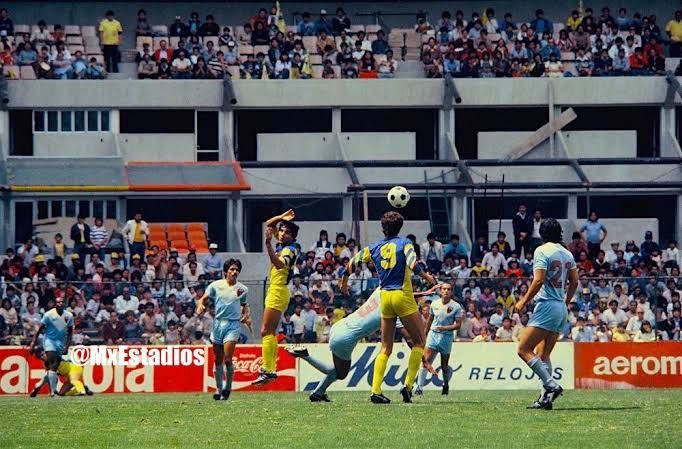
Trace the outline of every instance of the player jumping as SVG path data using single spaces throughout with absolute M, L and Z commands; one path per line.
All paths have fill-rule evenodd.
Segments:
M 526 294 L 515 306 L 517 312 L 522 312 L 527 302 L 535 298 L 537 303 L 527 327 L 521 335 L 517 353 L 543 382 L 543 394 L 528 408 L 552 410 L 552 404 L 563 392 L 562 387 L 557 384 L 552 377 L 551 353 L 567 319 L 566 303 L 574 296 L 578 283 L 578 271 L 572 254 L 562 246 L 562 228 L 557 220 L 549 218 L 542 221 L 539 232 L 544 244 L 538 247 L 534 253 L 533 280 Z M 568 288 L 566 291 L 566 281 L 568 277 Z
M 261 331 L 263 365 L 258 378 L 251 384 L 259 386 L 267 384 L 277 378 L 276 369 L 276 363 L 278 347 L 276 333 L 283 311 L 289 306 L 290 292 L 287 285 L 294 265 L 298 255 L 298 250 L 294 243 L 298 233 L 298 226 L 292 221 L 295 217 L 294 211 L 290 209 L 282 214 L 269 219 L 266 223 L 265 242 L 266 250 L 271 263 L 270 274 L 270 284 L 267 291 Z M 276 231 L 277 234 L 278 245 L 273 249 L 271 241 Z
M 413 345 L 409 358 L 405 384 L 400 391 L 404 402 L 412 402 L 412 388 L 421 363 L 424 350 L 424 334 L 423 327 L 414 298 L 412 287 L 411 271 L 435 286 L 435 279 L 417 264 L 417 259 L 412 244 L 409 240 L 398 236 L 403 224 L 403 217 L 394 210 L 383 214 L 381 221 L 382 228 L 385 238 L 362 249 L 351 260 L 348 267 L 344 267 L 341 289 L 344 294 L 348 293 L 348 277 L 359 263 L 373 261 L 379 275 L 381 294 L 381 317 L 382 349 L 375 362 L 370 401 L 376 404 L 387 404 L 391 401 L 382 394 L 381 387 L 389 358 L 392 351 L 397 317 L 400 318 L 412 341 Z
M 35 349 L 38 336 L 45 330 L 44 342 L 46 375 L 50 390 L 50 395 L 53 396 L 58 393 L 57 387 L 58 377 L 58 368 L 62 359 L 61 356 L 67 353 L 73 332 L 73 317 L 71 313 L 64 310 L 64 297 L 59 297 L 55 299 L 55 307 L 46 312 L 41 319 L 41 325 L 32 340 L 29 348 L 29 352 L 33 353 Z
M 381 323 L 381 290 L 377 287 L 363 305 L 351 314 L 333 325 L 330 331 L 329 340 L 329 346 L 333 359 L 333 366 L 310 356 L 306 348 L 299 346 L 288 347 L 287 352 L 296 357 L 300 357 L 326 376 L 309 397 L 311 402 L 331 402 L 326 393 L 327 389 L 334 381 L 345 379 L 350 371 L 352 352 L 360 341 L 380 329 Z M 427 291 L 415 293 L 415 297 L 428 295 L 436 291 L 436 286 Z M 409 337 L 404 328 L 400 325 L 400 332 L 405 337 Z
M 240 336 L 240 323 L 243 317 L 248 316 L 248 306 L 246 302 L 247 298 L 248 288 L 236 280 L 242 269 L 242 263 L 236 259 L 231 259 L 223 264 L 223 272 L 224 278 L 213 282 L 207 288 L 205 293 L 198 301 L 197 312 L 200 316 L 205 310 L 207 298 L 214 302 L 215 314 L 210 339 L 213 345 L 214 355 L 216 391 L 212 399 L 219 400 L 227 400 L 230 396 L 234 371 L 234 367 L 232 362 L 235 346 Z M 223 377 L 225 373 L 225 382 L 223 385 Z
M 424 359 L 431 365 L 437 354 L 440 354 L 443 380 L 442 394 L 446 396 L 449 392 L 450 369 L 449 358 L 452 347 L 454 331 L 461 327 L 463 316 L 462 308 L 456 301 L 452 300 L 452 285 L 444 282 L 440 287 L 441 298 L 433 302 L 430 307 L 430 317 L 427 326 L 429 330 L 424 351 Z M 426 382 L 426 368 L 422 367 L 419 371 L 415 394 L 422 394 L 422 390 Z

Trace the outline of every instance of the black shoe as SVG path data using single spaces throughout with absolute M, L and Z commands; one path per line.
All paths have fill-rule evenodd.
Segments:
M 413 393 L 415 396 L 419 396 L 423 395 L 423 391 L 421 387 L 417 386 L 417 388 L 416 386 Z
M 404 385 L 400 391 L 404 403 L 412 403 L 412 398 L 413 394 L 411 389 L 408 389 L 408 387 Z
M 308 357 L 309 353 L 306 347 L 302 346 L 294 345 L 290 345 L 284 348 L 291 355 L 295 357 Z
M 375 404 L 390 404 L 391 400 L 383 395 L 384 394 L 371 394 L 370 399 L 371 402 Z
M 91 396 L 94 394 L 92 390 L 89 387 L 85 386 L 84 385 L 86 395 Z
M 220 393 L 214 393 L 216 394 L 212 394 L 214 395 L 212 396 L 214 400 L 218 401 L 222 399 Z
M 326 394 L 319 395 L 315 393 L 313 393 L 309 396 L 309 400 L 312 402 L 332 402 Z
M 552 402 L 550 401 L 546 398 L 541 398 L 537 400 L 533 403 L 533 404 L 527 407 L 527 409 L 537 409 L 548 410 L 552 410 L 553 406 L 552 407 Z
M 35 398 L 39 392 L 40 388 L 35 388 L 31 391 L 30 396 L 31 398 Z
M 550 403 L 552 403 L 561 396 L 563 395 L 563 389 L 561 386 L 557 385 L 557 387 L 553 388 L 546 388 L 546 396 L 547 396 Z
M 225 389 L 223 389 L 221 393 L 221 400 L 228 400 L 230 396 L 231 392 L 231 390 Z
M 448 384 L 444 384 L 442 388 L 442 395 L 448 395 L 449 393 L 449 386 Z
M 257 386 L 263 386 L 271 382 L 277 378 L 277 374 L 273 372 L 268 372 L 261 368 L 259 377 L 254 381 L 253 380 L 252 385 Z

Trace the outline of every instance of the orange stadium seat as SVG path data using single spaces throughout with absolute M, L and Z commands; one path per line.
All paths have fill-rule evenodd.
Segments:
M 173 230 L 169 230 L 167 234 L 167 238 L 172 241 L 177 240 L 184 240 L 186 239 L 186 235 L 184 231 Z
M 150 239 L 149 247 L 158 246 L 159 249 L 168 249 L 168 244 L 167 240 L 163 239 L 158 240 Z
M 200 223 L 189 223 L 187 226 L 187 230 L 188 232 L 195 231 L 199 231 L 203 232 L 205 231 L 204 226 Z
M 179 231 L 184 232 L 185 230 L 185 225 L 181 223 L 171 223 L 167 225 L 167 231 Z
M 192 230 L 188 231 L 187 236 L 190 241 L 197 241 L 206 240 L 206 235 L 204 231 L 203 230 L 201 231 Z
M 165 231 L 165 227 L 163 224 L 157 223 L 149 223 L 148 226 L 149 230 L 155 229 L 163 231 Z
M 184 240 L 172 240 L 171 242 L 171 246 L 179 251 L 183 249 L 185 250 L 189 249 L 189 246 L 187 240 L 182 239 Z

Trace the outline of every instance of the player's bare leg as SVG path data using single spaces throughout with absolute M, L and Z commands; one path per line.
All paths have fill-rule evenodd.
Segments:
M 223 348 L 224 357 L 225 375 L 225 385 L 221 392 L 221 400 L 228 400 L 231 393 L 234 372 L 233 357 L 236 345 L 236 341 L 229 341 L 224 343 Z
M 553 333 L 544 329 L 529 326 L 522 332 L 517 352 L 519 356 L 533 371 L 541 380 L 544 388 L 548 395 L 543 396 L 531 406 L 531 408 L 552 409 L 552 402 L 549 398 L 555 398 L 562 394 L 563 390 L 552 378 L 541 358 L 534 351 L 540 342 L 545 342 L 546 348 L 548 339 Z M 552 349 L 557 338 L 549 340 Z
M 382 344 L 381 352 L 375 360 L 375 364 L 372 385 L 372 390 L 370 398 L 372 403 L 381 404 L 387 404 L 391 401 L 382 394 L 381 388 L 388 360 L 392 352 L 394 340 L 396 324 L 396 317 L 391 318 L 382 318 L 381 326 Z
M 408 362 L 408 368 L 404 387 L 400 390 L 403 397 L 403 402 L 411 402 L 412 392 L 412 388 L 417 375 L 417 372 L 422 364 L 425 344 L 425 338 L 422 320 L 418 312 L 415 312 L 407 316 L 400 318 L 405 328 L 410 335 L 413 345 Z

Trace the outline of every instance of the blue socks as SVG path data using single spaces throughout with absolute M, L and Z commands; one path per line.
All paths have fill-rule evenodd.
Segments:
M 224 365 L 220 364 L 215 366 L 215 370 L 214 373 L 215 375 L 216 389 L 218 393 L 222 392 L 223 388 L 223 383 Z
M 231 391 L 232 384 L 234 372 L 234 365 L 230 362 L 228 366 L 227 364 L 226 374 L 226 378 L 225 387 L 226 390 Z
M 544 386 L 551 388 L 556 388 L 558 385 L 552 378 L 551 374 L 547 369 L 545 365 L 539 357 L 536 356 L 526 363 L 541 380 Z

